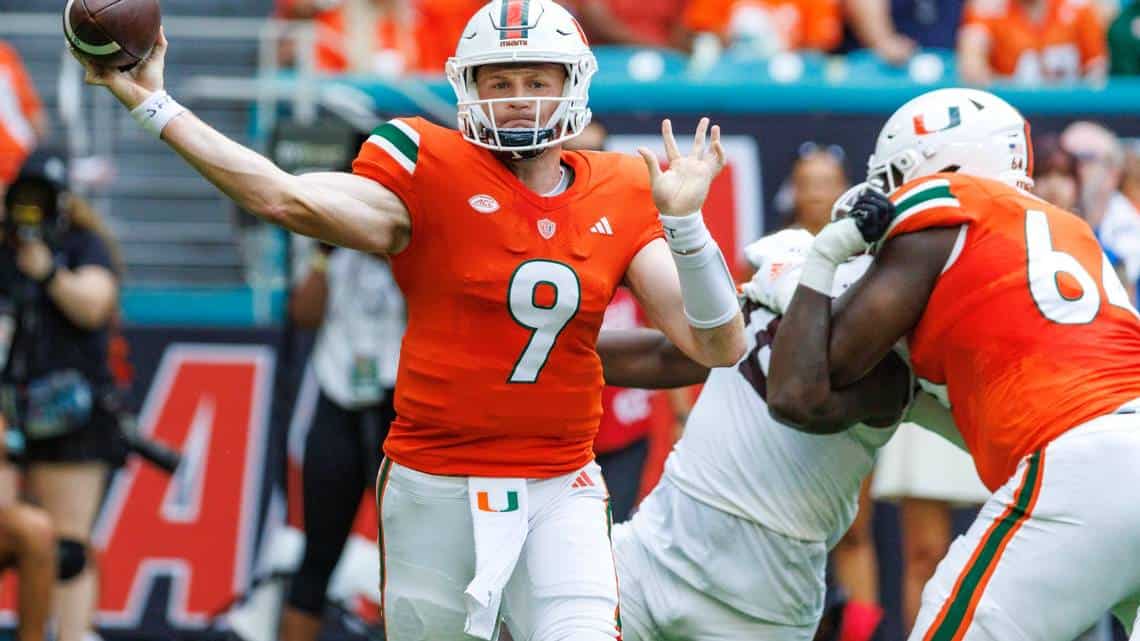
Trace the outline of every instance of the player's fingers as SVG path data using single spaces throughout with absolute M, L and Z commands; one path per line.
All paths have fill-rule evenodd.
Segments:
M 151 54 L 150 58 L 159 58 L 164 56 L 168 43 L 164 33 L 164 28 L 160 25 L 160 30 Z
M 720 130 L 719 125 L 714 125 L 711 130 L 711 146 L 716 156 L 718 167 L 723 167 L 726 163 L 726 154 L 721 141 Z
M 656 180 L 661 172 L 660 165 L 658 159 L 654 153 L 645 147 L 639 147 L 637 150 L 638 154 L 641 155 L 647 166 L 651 180 L 652 181 Z
M 709 124 L 709 119 L 703 116 L 698 123 L 694 137 L 694 146 L 692 151 L 692 155 L 697 158 L 703 157 L 705 150 L 706 134 Z
M 671 120 L 667 118 L 662 121 L 662 135 L 666 152 L 667 159 L 671 162 L 680 157 L 680 153 L 673 134 Z

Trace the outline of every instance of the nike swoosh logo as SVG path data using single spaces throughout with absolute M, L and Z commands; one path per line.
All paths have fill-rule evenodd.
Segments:
M 556 29 L 556 33 L 563 36 L 568 36 L 573 35 L 573 32 L 564 31 L 560 29 Z
M 472 32 L 471 34 L 463 36 L 463 39 L 468 40 L 473 39 L 477 36 L 477 32 Z

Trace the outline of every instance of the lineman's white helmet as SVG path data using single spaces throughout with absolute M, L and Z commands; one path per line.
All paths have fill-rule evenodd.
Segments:
M 457 97 L 459 131 L 470 142 L 492 150 L 513 152 L 518 156 L 534 156 L 543 149 L 577 136 L 590 123 L 591 113 L 587 106 L 590 81 L 597 69 L 597 62 L 579 25 L 569 12 L 551 0 L 492 0 L 470 19 L 461 37 L 455 55 L 447 62 L 446 73 Z M 491 105 L 496 102 L 517 102 L 516 98 L 480 99 L 475 80 L 475 71 L 481 64 L 528 63 L 560 63 L 566 66 L 567 77 L 561 98 L 536 98 L 536 119 L 533 127 L 522 129 L 502 129 L 495 124 Z M 543 104 L 553 102 L 559 103 L 548 122 L 538 122 Z
M 889 194 L 911 179 L 944 171 L 951 171 L 998 180 L 1025 190 L 1032 186 L 1032 150 L 1028 123 L 1017 110 L 1000 98 L 988 92 L 973 89 L 952 88 L 930 91 L 907 102 L 888 119 L 877 139 L 875 150 L 868 162 L 868 183 Z

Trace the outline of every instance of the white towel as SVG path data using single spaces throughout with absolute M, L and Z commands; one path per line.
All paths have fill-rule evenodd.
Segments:
M 468 477 L 469 502 L 473 521 L 476 562 L 475 576 L 466 588 L 464 597 L 466 610 L 465 633 L 488 641 L 492 639 L 496 630 L 503 589 L 514 571 L 528 532 L 527 484 L 525 479 L 513 479 Z

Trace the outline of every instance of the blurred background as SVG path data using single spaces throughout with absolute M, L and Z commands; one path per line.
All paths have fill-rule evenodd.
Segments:
M 353 322 L 321 329 L 356 270 L 335 252 L 260 223 L 233 206 L 164 146 L 143 133 L 109 94 L 84 86 L 81 69 L 63 49 L 59 0 L 0 0 L 0 183 L 11 183 L 33 149 L 50 149 L 70 160 L 69 189 L 100 214 L 121 256 L 117 311 L 107 352 L 139 433 L 182 453 L 173 475 L 132 456 L 114 471 L 89 536 L 98 550 L 97 618 L 78 639 L 227 638 L 272 640 L 286 583 L 300 561 L 301 470 L 313 416 L 327 390 L 313 348 L 353 329 Z M 658 149 L 661 118 L 688 133 L 703 114 L 722 126 L 729 162 L 704 207 L 710 228 L 743 279 L 750 271 L 741 251 L 747 242 L 789 225 L 817 231 L 848 183 L 861 181 L 881 123 L 902 102 L 934 87 L 964 85 L 990 88 L 1020 109 L 1033 124 L 1038 194 L 1083 216 L 1096 231 L 1134 299 L 1140 270 L 1140 54 L 1140 0 L 568 0 L 600 60 L 589 98 L 597 123 L 578 144 L 629 152 L 643 143 Z M 453 127 L 455 99 L 441 72 L 469 16 L 483 3 L 459 0 L 163 0 L 168 91 L 213 126 L 295 172 L 346 168 L 366 134 L 390 116 L 418 115 Z M 858 524 L 835 552 L 833 599 L 821 638 L 899 640 L 908 630 L 916 591 L 980 500 L 966 462 L 965 481 L 942 472 L 943 454 L 884 472 Z M 596 449 L 625 515 L 655 481 L 697 390 L 659 393 L 609 389 L 606 418 Z M 372 497 L 365 491 L 343 561 L 332 576 L 325 638 L 383 638 L 375 592 L 375 515 Z M 403 306 L 394 287 L 373 287 L 374 305 L 352 313 L 386 319 L 375 365 L 378 391 L 348 405 L 363 412 L 362 447 L 377 454 L 383 413 L 365 416 L 389 398 Z M 642 323 L 633 298 L 619 292 L 606 319 L 611 328 Z M 0 587 L 0 625 L 15 626 L 18 589 L 13 571 Z M 868 618 L 870 629 L 853 632 L 841 622 L 853 602 Z M 947 491 L 923 489 L 922 474 L 954 479 Z M 1086 637 L 1104 641 L 1120 634 L 1107 623 Z

